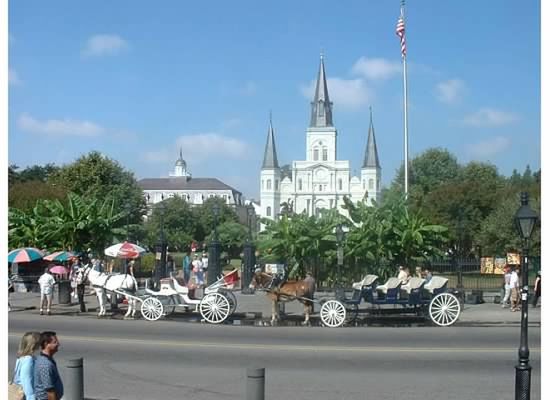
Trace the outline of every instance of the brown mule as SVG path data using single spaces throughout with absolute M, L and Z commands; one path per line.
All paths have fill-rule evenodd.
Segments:
M 263 272 L 256 272 L 253 276 L 249 287 L 253 289 L 261 288 L 267 290 L 266 295 L 272 300 L 272 324 L 280 319 L 278 303 L 296 300 L 304 304 L 304 311 L 305 319 L 303 324 L 309 324 L 310 314 L 313 313 L 313 300 L 315 289 L 315 279 L 309 275 L 304 280 L 292 280 L 286 281 L 277 286 L 271 287 L 273 276 Z

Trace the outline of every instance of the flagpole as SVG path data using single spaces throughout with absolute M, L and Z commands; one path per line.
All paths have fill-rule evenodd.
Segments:
M 409 160 L 408 129 L 408 101 L 407 97 L 408 93 L 407 86 L 407 60 L 406 53 L 404 53 L 402 59 L 403 57 L 403 81 L 404 103 L 404 185 L 405 197 L 408 197 L 409 177 Z M 405 0 L 402 0 L 401 5 L 401 16 L 405 22 Z

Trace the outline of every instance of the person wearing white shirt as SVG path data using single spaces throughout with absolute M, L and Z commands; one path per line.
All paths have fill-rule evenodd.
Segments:
M 519 277 L 517 272 L 515 268 L 513 268 L 511 274 L 510 279 L 511 301 L 511 311 L 519 311 Z
M 49 273 L 49 269 L 46 268 L 43 275 L 41 275 L 38 281 L 40 288 L 41 294 L 40 311 L 40 315 L 43 315 L 43 310 L 44 304 L 45 302 L 47 307 L 46 309 L 47 315 L 51 315 L 51 310 L 50 312 L 52 302 L 53 288 L 55 284 L 55 280 L 53 276 Z

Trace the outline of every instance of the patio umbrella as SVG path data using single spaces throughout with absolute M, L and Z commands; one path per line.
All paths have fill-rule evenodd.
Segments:
M 30 247 L 22 248 L 13 250 L 8 253 L 8 263 L 14 263 L 29 262 L 41 259 L 45 255 L 38 249 Z
M 65 267 L 61 265 L 56 265 L 49 269 L 50 273 L 60 275 L 65 275 L 69 273 L 69 270 Z
M 109 247 L 104 251 L 105 255 L 112 257 L 119 258 L 127 259 L 134 258 L 138 258 L 142 254 L 146 252 L 145 249 L 135 244 L 127 242 L 116 244 Z
M 44 260 L 51 261 L 58 261 L 62 262 L 67 261 L 73 257 L 75 257 L 74 253 L 70 251 L 58 251 L 44 257 Z

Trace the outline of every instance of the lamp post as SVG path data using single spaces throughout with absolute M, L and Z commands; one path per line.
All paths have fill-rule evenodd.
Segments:
M 130 204 L 128 203 L 125 204 L 126 222 L 126 242 L 130 241 L 129 240 L 129 219 L 131 208 Z M 127 274 L 128 266 L 128 259 L 125 259 L 124 262 L 124 273 Z
M 343 262 L 343 242 L 345 233 L 343 229 L 342 224 L 338 224 L 335 229 L 335 233 L 337 244 L 337 273 L 335 289 L 335 298 L 339 299 L 344 297 L 344 291 L 341 284 L 341 273 Z
M 252 220 L 255 213 L 254 208 L 251 204 L 246 207 L 247 213 L 248 235 L 246 241 L 244 245 L 243 254 L 243 263 L 242 280 L 241 278 L 242 286 L 241 294 L 251 294 L 253 293 L 249 287 L 250 282 L 252 278 L 253 270 L 256 263 L 255 256 L 255 247 L 252 240 Z
M 457 227 L 458 239 L 456 255 L 457 269 L 457 288 L 459 291 L 463 299 L 463 279 L 462 262 L 461 257 L 464 257 L 464 221 L 462 213 L 459 218 Z
M 521 294 L 522 307 L 521 314 L 521 327 L 520 346 L 518 351 L 519 361 L 515 368 L 516 372 L 515 385 L 515 400 L 530 400 L 531 367 L 529 363 L 529 352 L 527 335 L 528 331 L 528 254 L 529 241 L 538 218 L 537 214 L 528 206 L 528 192 L 521 192 L 521 205 L 515 215 L 515 221 L 516 227 L 522 239 L 523 244 L 521 266 L 522 285 Z
M 165 206 L 162 200 L 158 206 L 160 227 L 159 236 L 156 247 L 156 261 L 154 279 L 156 289 L 160 286 L 160 279 L 165 276 L 166 266 L 166 242 L 164 232 L 164 220 Z
M 214 232 L 213 239 L 210 243 L 208 248 L 209 252 L 208 258 L 207 283 L 210 284 L 216 281 L 221 273 L 220 257 L 221 249 L 221 244 L 219 241 L 217 227 L 218 223 L 218 219 L 220 211 L 220 206 L 216 201 L 212 206 L 212 210 L 214 217 Z

